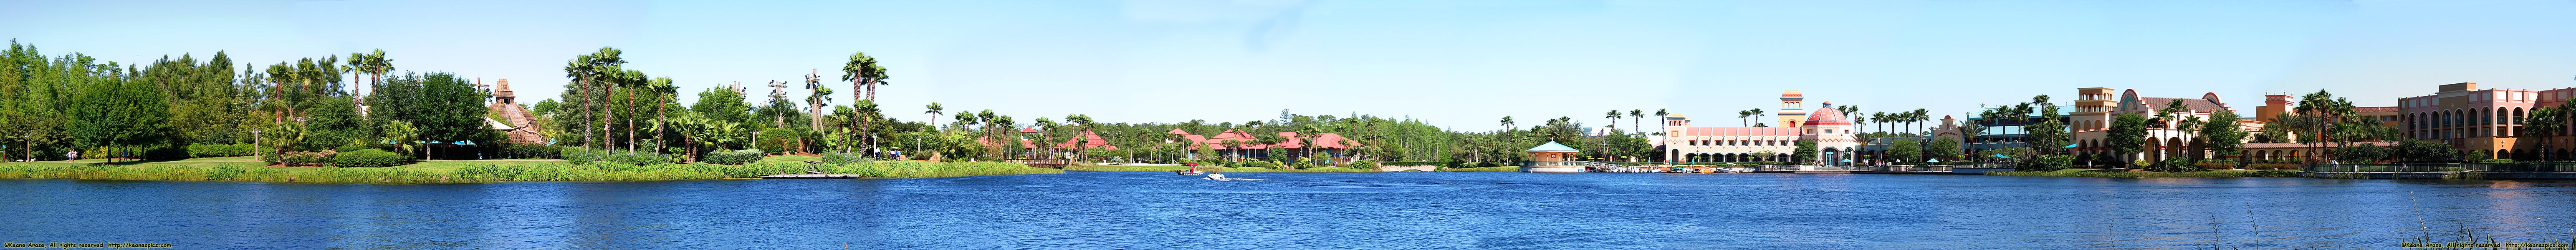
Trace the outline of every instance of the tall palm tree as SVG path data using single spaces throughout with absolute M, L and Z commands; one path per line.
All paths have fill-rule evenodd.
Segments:
M 1910 112 L 1909 119 L 1919 128 L 1918 131 L 1923 131 L 1917 134 L 1921 136 L 1929 135 L 1929 128 L 1926 122 L 1930 121 L 1928 110 L 1918 108 Z
M 585 145 L 605 147 L 600 143 L 608 141 L 608 127 L 605 121 L 608 117 L 603 114 L 608 109 L 605 97 L 609 88 L 601 82 L 609 80 L 610 72 L 619 72 L 618 66 L 627 62 L 621 56 L 622 52 L 612 47 L 602 47 L 596 52 L 584 55 L 578 55 L 568 62 L 564 68 L 567 77 L 575 79 L 579 87 L 576 91 L 587 100 L 580 101 L 591 108 L 593 112 L 586 112 L 583 119 L 596 125 L 599 137 L 585 137 L 595 139 Z
M 935 121 L 940 115 L 944 114 L 942 105 L 936 102 L 933 102 L 925 106 L 925 113 L 930 115 L 929 121 L 926 125 L 932 126 L 932 131 L 938 131 L 937 127 L 939 124 Z
M 1659 117 L 1659 124 L 1668 124 L 1664 117 L 1669 117 L 1670 113 L 1665 109 L 1659 109 L 1653 114 Z M 1658 133 L 1663 133 L 1659 131 Z
M 363 108 L 365 96 L 370 96 L 372 92 L 368 91 L 376 88 L 375 84 L 380 86 L 382 75 L 392 70 L 391 60 L 386 58 L 384 50 L 376 49 L 369 53 L 354 53 L 350 54 L 351 59 L 347 62 L 354 71 L 370 75 L 370 82 L 365 85 L 351 85 L 355 87 L 365 87 L 361 90 L 353 91 L 353 104 Z M 362 117 L 368 112 L 361 112 Z
M 872 57 L 862 52 L 857 52 L 850 56 L 844 66 L 842 80 L 851 81 L 853 85 L 853 100 L 874 100 L 877 85 L 883 85 L 890 84 L 882 80 L 888 77 L 884 68 Z M 865 95 L 863 99 L 860 95 L 863 91 Z
M 1501 118 L 1499 122 L 1502 126 L 1506 127 L 1505 131 L 1515 130 L 1514 125 L 1514 119 L 1510 116 L 1506 116 Z
M 615 74 L 613 83 L 618 87 L 625 89 L 624 94 L 625 103 L 631 106 L 623 108 L 638 108 L 631 105 L 641 105 L 634 100 L 636 93 L 649 88 L 650 77 L 640 71 L 634 70 L 621 70 Z M 635 121 L 633 112 L 637 112 L 641 110 L 624 110 L 627 114 L 623 116 L 619 116 L 612 113 L 611 117 L 622 117 L 617 119 L 626 123 L 621 129 L 626 131 L 625 143 L 630 151 L 635 150 L 636 130 L 634 125 Z
M 1621 117 L 1623 113 L 1616 110 L 1609 110 L 1605 115 L 1606 123 L 1603 132 L 1600 137 L 1595 140 L 1601 144 L 1605 144 L 1608 137 L 1615 129 L 1615 119 Z M 1607 157 L 1608 149 L 1604 147 L 1601 152 L 1603 157 Z
M 1632 128 L 1631 133 L 1640 133 L 1642 127 L 1641 122 L 1644 112 L 1640 109 L 1633 109 L 1627 113 L 1632 119 Z
M 655 102 L 651 104 L 654 108 L 654 125 L 653 134 L 657 141 L 657 146 L 661 148 L 660 143 L 668 143 L 664 135 L 668 133 L 666 126 L 667 120 L 665 119 L 669 114 L 666 104 L 676 102 L 678 88 L 669 77 L 657 77 L 645 84 L 644 88 L 655 94 Z M 662 150 L 656 147 L 656 151 Z

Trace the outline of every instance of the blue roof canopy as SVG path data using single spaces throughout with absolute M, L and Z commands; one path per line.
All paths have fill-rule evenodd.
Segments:
M 1524 152 L 1579 152 L 1579 151 L 1570 147 L 1551 141 L 1547 143 L 1527 150 Z

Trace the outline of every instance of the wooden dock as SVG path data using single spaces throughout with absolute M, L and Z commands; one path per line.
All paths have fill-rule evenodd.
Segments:
M 861 177 L 860 175 L 852 174 L 781 174 L 777 175 L 765 175 L 759 177 L 762 179 L 852 179 Z

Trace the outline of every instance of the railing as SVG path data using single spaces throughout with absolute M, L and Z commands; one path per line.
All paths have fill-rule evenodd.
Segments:
M 1583 162 L 1575 161 L 1522 161 L 1517 163 L 1517 166 L 1584 166 Z
M 1759 170 L 1780 171 L 1952 171 L 1952 166 L 1761 166 Z
M 2312 172 L 2576 172 L 2576 163 L 2440 163 L 2406 164 L 2315 164 L 2301 165 L 2301 170 Z

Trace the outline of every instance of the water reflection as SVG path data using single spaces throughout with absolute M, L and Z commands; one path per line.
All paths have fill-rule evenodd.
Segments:
M 12 195 L 0 200 L 14 226 L 0 228 L 0 239 L 170 242 L 188 248 L 507 249 L 543 248 L 632 249 L 1000 248 L 1023 249 L 1279 249 L 1498 248 L 1570 249 L 1769 248 L 1883 249 L 2278 248 L 2381 248 L 2427 232 L 2448 233 L 2464 228 L 2499 237 L 2536 241 L 2568 236 L 2576 187 L 2563 182 L 2425 180 L 2414 181 L 2277 178 L 2166 178 L 2132 179 L 1904 175 L 1396 173 L 1366 174 L 1243 173 L 1238 177 L 1276 181 L 1209 181 L 1149 173 L 1074 172 L 1070 174 L 914 179 L 372 185 L 36 180 L 0 180 Z

